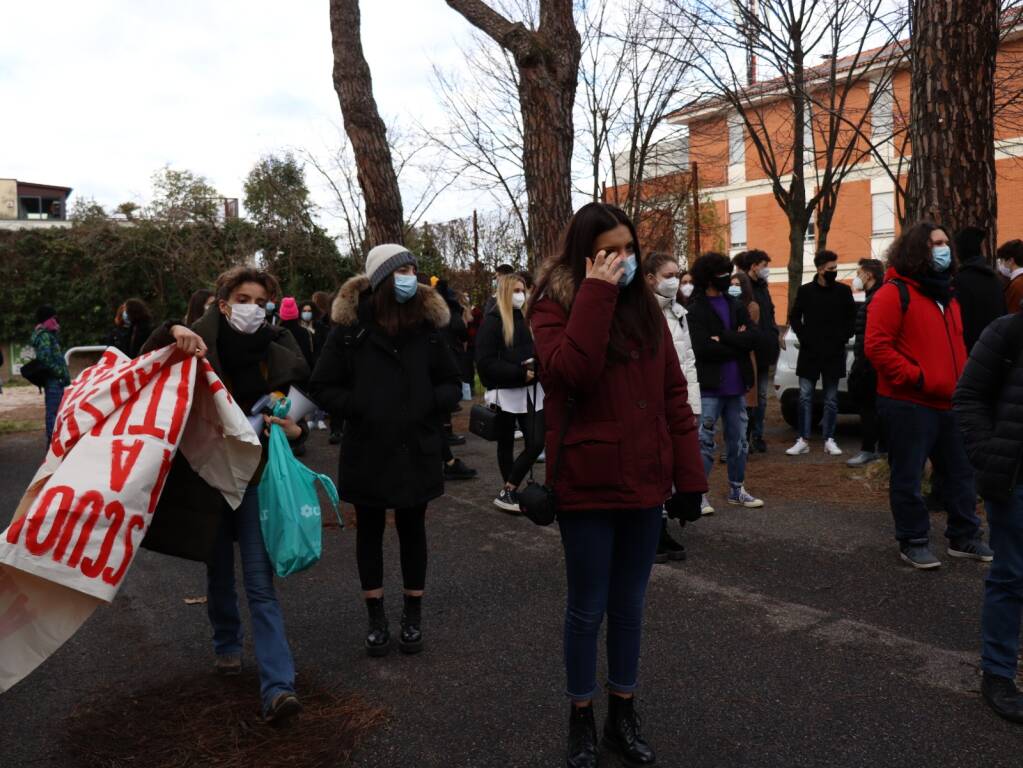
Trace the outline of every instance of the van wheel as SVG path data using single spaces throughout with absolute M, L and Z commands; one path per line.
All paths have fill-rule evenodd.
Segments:
M 788 425 L 793 429 L 798 429 L 798 422 L 799 418 L 798 413 L 799 396 L 797 391 L 790 391 L 784 393 L 781 399 L 781 410 L 783 418 Z

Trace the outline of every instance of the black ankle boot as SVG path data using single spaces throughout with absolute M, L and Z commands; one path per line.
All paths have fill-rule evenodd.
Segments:
M 368 656 L 381 657 L 388 654 L 390 646 L 390 638 L 388 622 L 385 614 L 383 598 L 367 598 L 366 603 L 369 616 L 369 624 L 365 645 Z
M 566 764 L 568 768 L 595 768 L 598 764 L 598 753 L 596 729 L 593 709 L 592 705 L 584 707 L 578 707 L 572 704 L 569 725 L 568 750 Z
M 423 636 L 421 630 L 421 596 L 413 596 L 405 595 L 403 612 L 401 622 L 401 632 L 399 640 L 399 647 L 402 652 L 408 654 L 415 654 L 421 652 L 423 648 Z
M 603 745 L 618 754 L 629 766 L 647 766 L 654 765 L 656 761 L 655 753 L 640 734 L 641 721 L 634 707 L 634 698 L 624 698 L 610 693 L 608 714 L 604 728 Z
M 984 699 L 994 712 L 1003 718 L 1016 723 L 1023 723 L 1023 698 L 1012 679 L 984 672 L 981 691 Z

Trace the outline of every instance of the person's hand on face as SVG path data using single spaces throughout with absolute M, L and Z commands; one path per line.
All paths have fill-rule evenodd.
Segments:
M 617 286 L 624 272 L 624 266 L 622 257 L 619 253 L 609 254 L 605 249 L 597 252 L 594 258 L 586 258 L 586 277 L 600 280 Z

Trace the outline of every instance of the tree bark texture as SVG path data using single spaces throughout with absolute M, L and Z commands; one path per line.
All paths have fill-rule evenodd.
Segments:
M 910 134 L 912 155 L 907 198 L 907 223 L 930 220 L 944 227 L 950 236 L 961 227 L 975 225 L 988 229 L 988 258 L 993 258 L 996 239 L 997 205 L 994 148 L 994 77 L 999 28 L 999 0 L 912 0 L 913 22 L 911 43 L 912 93 Z
M 513 23 L 480 0 L 447 0 L 448 5 L 513 55 L 519 74 L 519 98 L 523 124 L 523 162 L 528 205 L 530 241 L 527 245 L 530 268 L 558 251 L 562 232 L 572 214 L 571 165 L 574 137 L 573 112 L 581 51 L 581 39 L 574 22 L 571 0 L 540 0 L 539 26 L 534 32 L 521 23 Z
M 373 94 L 371 73 L 362 48 L 360 31 L 361 19 L 358 0 L 330 0 L 330 19 L 334 62 L 333 69 L 333 83 L 339 99 L 345 130 L 351 142 L 356 163 L 358 180 L 363 194 L 369 247 L 384 243 L 403 243 L 404 221 L 401 197 L 384 123 L 380 116 Z

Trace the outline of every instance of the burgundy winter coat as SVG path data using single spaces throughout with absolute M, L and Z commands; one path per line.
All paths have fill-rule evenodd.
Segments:
M 671 496 L 673 483 L 678 492 L 706 492 L 708 487 L 698 446 L 696 421 L 687 400 L 686 385 L 666 322 L 663 326 L 663 338 L 654 354 L 633 349 L 627 362 L 608 361 L 610 328 L 619 288 L 597 279 L 585 279 L 576 293 L 570 268 L 556 266 L 544 294 L 529 313 L 545 397 L 547 471 L 549 476 L 558 462 L 557 446 L 569 396 L 577 402 L 565 437 L 564 454 L 555 484 L 559 512 L 604 509 L 642 509 L 656 507 Z

